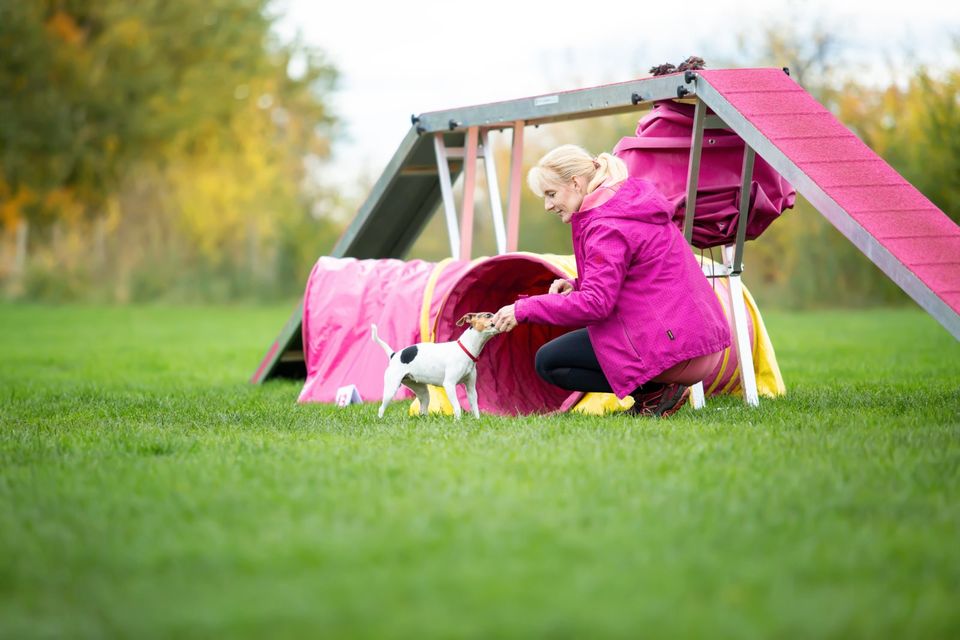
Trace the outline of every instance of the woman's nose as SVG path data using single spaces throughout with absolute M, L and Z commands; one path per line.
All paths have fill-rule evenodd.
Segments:
M 553 209 L 554 204 L 552 199 L 547 197 L 544 201 L 544 207 L 546 211 L 551 211 L 549 210 Z

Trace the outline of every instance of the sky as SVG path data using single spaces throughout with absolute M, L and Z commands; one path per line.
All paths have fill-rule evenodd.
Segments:
M 521 0 L 370 2 L 362 0 L 275 0 L 274 10 L 282 15 L 276 30 L 285 39 L 299 35 L 305 43 L 321 48 L 341 73 L 340 85 L 331 102 L 341 120 L 342 132 L 325 173 L 343 189 L 376 179 L 410 128 L 411 114 L 618 82 L 646 76 L 650 66 L 666 62 L 678 63 L 690 55 L 700 55 L 712 69 L 711 60 L 734 60 L 739 56 L 738 36 L 758 32 L 769 24 L 787 24 L 806 34 L 815 23 L 836 36 L 851 64 L 872 77 L 882 76 L 890 67 L 906 66 L 905 55 L 930 65 L 946 58 L 957 62 L 951 38 L 960 38 L 960 2 L 945 0 L 876 1 L 854 0 L 765 0 L 759 8 L 731 0 L 626 2 L 622 0 L 533 2 Z

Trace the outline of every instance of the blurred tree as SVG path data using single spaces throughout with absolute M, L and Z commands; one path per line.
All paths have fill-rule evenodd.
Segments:
M 827 24 L 815 16 L 792 15 L 784 18 L 767 22 L 760 27 L 739 33 L 737 37 L 739 55 L 735 63 L 765 66 L 787 67 L 792 77 L 802 86 L 823 101 L 829 98 L 830 90 L 836 83 L 838 68 L 841 64 L 840 56 L 844 47 L 843 41 L 837 34 L 840 30 Z M 790 9 L 794 12 L 803 11 L 799 7 Z M 717 61 L 721 67 L 726 65 L 721 61 Z
M 0 157 L 0 223 L 9 229 L 22 220 L 32 221 L 34 228 L 99 219 L 101 231 L 163 219 L 187 254 L 194 250 L 217 265 L 244 246 L 247 263 L 262 261 L 264 245 L 304 237 L 303 219 L 311 220 L 304 158 L 329 156 L 335 119 L 324 102 L 336 82 L 336 73 L 319 52 L 297 42 L 280 43 L 272 33 L 269 0 L 145 0 L 133 3 L 116 0 L 39 0 L 31 2 L 0 0 Z M 336 231 L 328 226 L 315 225 L 324 240 Z M 292 227 L 296 238 L 281 238 Z M 124 192 L 137 193 L 138 199 L 124 197 Z
M 956 74 L 949 74 L 955 84 L 939 84 L 934 91 L 926 91 L 923 69 L 906 89 L 898 89 L 891 79 L 889 88 L 873 89 L 858 72 L 863 69 L 845 63 L 842 30 L 830 27 L 815 19 L 790 19 L 739 36 L 743 58 L 727 63 L 731 65 L 788 66 L 793 77 L 870 146 L 945 211 L 951 211 L 950 198 L 940 195 L 954 187 L 960 148 L 942 133 L 956 126 Z M 747 278 L 756 295 L 783 306 L 853 306 L 906 302 L 907 296 L 821 216 L 810 204 L 800 197 L 794 210 L 786 212 L 758 241 L 750 244 L 746 254 Z M 932 152 L 940 159 L 944 173 L 930 171 L 923 157 Z M 935 179 L 926 179 L 929 173 L 937 174 Z
M 920 66 L 903 87 L 894 83 L 882 89 L 872 89 L 846 84 L 838 102 L 838 116 L 850 125 L 857 134 L 925 195 L 955 221 L 960 222 L 960 138 L 956 133 L 960 130 L 960 68 L 939 69 L 936 73 Z M 960 39 L 955 46 L 956 53 L 960 55 Z

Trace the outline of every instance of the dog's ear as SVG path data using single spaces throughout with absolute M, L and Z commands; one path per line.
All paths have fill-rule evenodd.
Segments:
M 461 326 L 468 322 L 470 322 L 474 315 L 476 315 L 472 313 L 467 313 L 456 322 L 456 326 Z

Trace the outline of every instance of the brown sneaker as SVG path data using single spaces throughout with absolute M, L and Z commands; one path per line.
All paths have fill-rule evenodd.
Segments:
M 677 384 L 667 384 L 660 388 L 651 392 L 634 396 L 635 402 L 629 411 L 630 414 L 648 417 L 667 417 L 678 411 L 689 397 L 690 391 L 688 386 Z
M 690 390 L 688 386 L 677 384 L 671 384 L 666 386 L 659 404 L 655 410 L 653 415 L 665 418 L 679 411 L 687 401 L 690 395 Z

